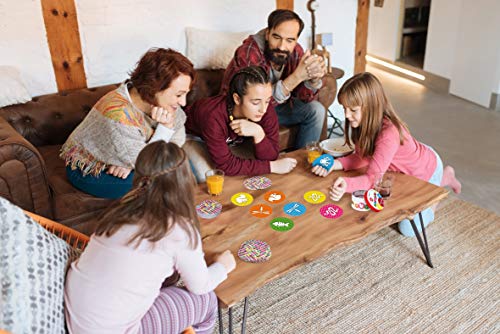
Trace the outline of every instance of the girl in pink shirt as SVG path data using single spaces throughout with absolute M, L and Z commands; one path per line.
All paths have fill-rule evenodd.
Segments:
M 350 130 L 345 132 L 346 141 L 350 146 L 352 141 L 356 150 L 353 154 L 335 160 L 331 170 L 349 170 L 366 168 L 366 172 L 362 175 L 353 177 L 339 177 L 334 181 L 329 193 L 332 200 L 337 201 L 342 197 L 345 192 L 351 193 L 360 189 L 365 190 L 372 187 L 376 176 L 387 171 L 394 171 L 414 176 L 439 186 L 450 186 L 456 194 L 461 192 L 461 184 L 455 177 L 454 169 L 450 166 L 443 167 L 442 160 L 432 148 L 421 143 L 412 137 L 405 123 L 398 117 L 386 96 L 382 86 L 378 79 L 370 73 L 366 72 L 355 75 L 346 81 L 339 91 L 338 100 L 344 106 L 346 121 L 345 127 Z M 397 224 L 401 232 L 407 236 L 415 236 L 408 219 Z M 434 207 L 422 211 L 425 226 L 434 220 Z M 329 173 L 321 166 L 316 166 L 312 170 L 316 175 L 325 176 Z M 420 231 L 420 218 L 415 217 L 416 224 Z
M 217 310 L 217 299 L 212 290 L 236 267 L 234 257 L 228 250 L 217 256 L 215 263 L 207 267 L 202 249 L 199 226 L 193 203 L 195 182 L 184 151 L 175 144 L 158 141 L 147 145 L 139 154 L 135 168 L 133 189 L 106 211 L 100 218 L 98 227 L 80 258 L 71 265 L 66 279 L 65 292 L 66 322 L 70 333 L 131 333 L 178 333 L 192 325 L 197 333 L 211 333 L 215 322 Z M 182 278 L 186 289 L 168 285 L 166 279 L 177 273 Z

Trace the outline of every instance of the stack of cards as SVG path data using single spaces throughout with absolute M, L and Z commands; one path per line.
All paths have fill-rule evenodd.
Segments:
M 210 200 L 205 200 L 196 206 L 196 211 L 199 217 L 206 219 L 212 219 L 216 217 L 221 213 L 222 207 L 221 203 L 218 202 L 214 200 L 208 199 Z
M 238 251 L 238 257 L 242 260 L 246 262 L 255 263 L 259 263 L 264 262 L 270 259 L 271 255 L 271 251 L 270 247 L 266 242 L 259 240 L 247 240 L 241 245 Z
M 268 178 L 264 176 L 255 176 L 245 180 L 243 184 L 247 189 L 252 190 L 258 190 L 265 189 L 271 186 L 272 184 L 271 180 Z

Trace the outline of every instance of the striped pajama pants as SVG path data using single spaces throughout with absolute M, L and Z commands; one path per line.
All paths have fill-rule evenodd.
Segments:
M 217 297 L 213 291 L 207 294 L 201 295 L 194 294 L 184 289 L 173 286 L 162 288 L 159 295 L 152 306 L 141 321 L 141 328 L 138 334 L 178 334 L 191 325 L 197 333 L 205 334 L 212 333 L 215 323 L 217 315 Z

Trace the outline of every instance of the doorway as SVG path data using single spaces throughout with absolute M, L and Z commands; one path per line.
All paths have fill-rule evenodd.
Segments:
M 403 26 L 401 32 L 401 44 L 398 61 L 418 68 L 423 69 L 426 44 L 430 10 L 431 0 L 404 0 L 404 6 L 402 10 L 402 16 Z

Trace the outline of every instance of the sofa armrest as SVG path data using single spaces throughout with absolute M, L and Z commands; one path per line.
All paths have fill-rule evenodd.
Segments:
M 0 116 L 0 196 L 4 197 L 24 209 L 52 219 L 51 195 L 44 161 L 38 150 L 24 138 L 4 119 Z

